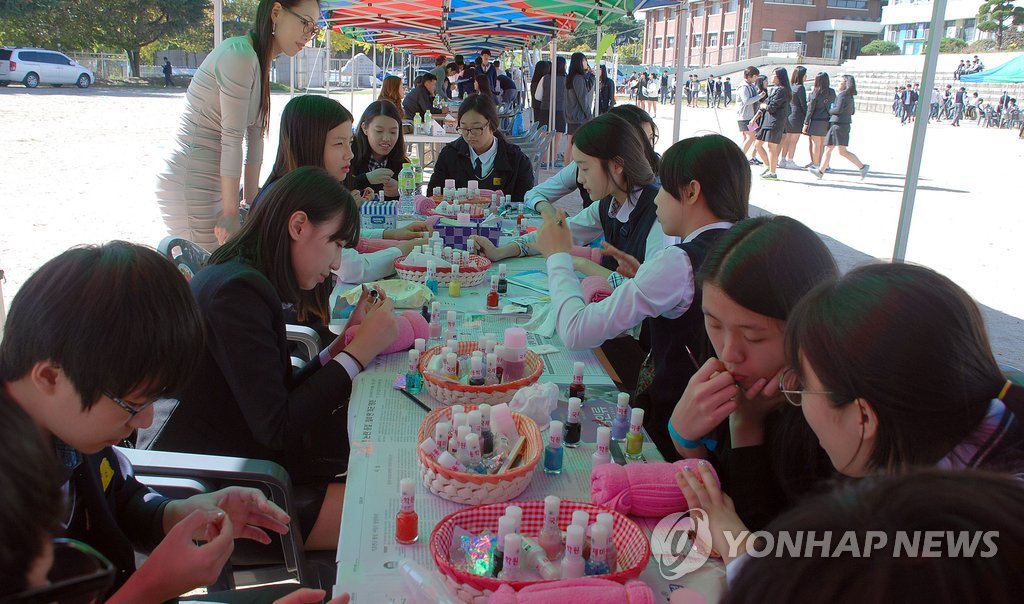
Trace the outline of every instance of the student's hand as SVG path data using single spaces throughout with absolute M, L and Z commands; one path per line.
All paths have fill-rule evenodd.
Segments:
M 687 440 L 696 441 L 704 437 L 736 410 L 739 387 L 722 362 L 715 358 L 711 358 L 691 377 L 683 394 L 673 410 L 670 421 L 680 435 Z
M 198 587 L 214 583 L 233 550 L 233 531 L 230 519 L 223 511 L 196 510 L 174 526 L 129 580 L 108 602 L 167 601 Z M 194 544 L 197 533 L 206 543 L 199 545 Z
M 408 240 L 420 238 L 424 234 L 429 235 L 432 230 L 430 224 L 424 221 L 416 221 L 402 228 L 387 230 L 383 233 L 383 239 L 400 240 Z
M 555 219 L 545 218 L 544 224 L 538 233 L 534 248 L 546 257 L 550 256 L 556 253 L 571 251 L 573 243 L 571 232 L 566 221 L 566 214 L 564 210 L 558 209 Z
M 773 376 L 769 378 L 759 378 L 748 388 L 743 391 L 743 395 L 740 401 L 733 419 L 735 423 L 753 427 L 755 434 L 757 430 L 763 431 L 764 421 L 767 415 L 785 403 L 782 397 L 778 397 L 780 379 L 786 368 L 784 367 Z
M 393 178 L 387 178 L 383 183 L 383 190 L 386 197 L 395 197 L 399 196 L 399 188 L 398 181 Z
M 633 256 L 620 250 L 605 240 L 602 244 L 601 254 L 610 256 L 616 260 L 618 264 L 616 271 L 621 275 L 627 278 L 633 278 L 638 270 L 641 263 Z
M 398 335 L 398 325 L 397 318 L 394 313 L 394 301 L 385 298 L 372 303 L 361 323 L 358 333 L 345 350 L 354 356 L 366 367 L 379 354 L 391 345 Z
M 722 492 L 711 470 L 708 460 L 699 460 L 697 474 L 688 467 L 676 474 L 676 481 L 682 493 L 691 507 L 700 507 L 707 515 L 710 525 L 713 549 L 721 555 L 726 563 L 745 552 L 745 547 L 741 545 L 736 552 L 729 552 L 729 542 L 725 537 L 725 532 L 729 531 L 734 537 L 748 530 L 736 512 L 734 504 L 730 497 Z M 743 539 L 742 544 L 746 543 Z
M 276 600 L 272 604 L 320 604 L 326 595 L 326 591 L 317 589 L 305 588 L 301 588 L 284 597 Z M 344 593 L 329 601 L 328 604 L 348 604 L 350 600 L 349 594 Z
M 216 223 L 214 229 L 214 233 L 218 243 L 222 245 L 232 236 L 240 230 L 241 226 L 239 214 L 238 212 L 231 214 L 225 214 L 220 217 Z
M 553 220 L 557 220 L 557 214 L 556 209 L 553 204 L 545 200 L 535 203 L 535 210 L 546 220 L 549 218 Z
M 574 271 L 581 273 L 586 276 L 599 276 L 606 279 L 613 273 L 601 265 L 596 263 L 589 259 L 576 256 L 572 256 L 573 267 Z
M 257 489 L 241 487 L 230 487 L 210 493 L 196 495 L 187 499 L 170 502 L 164 509 L 165 528 L 170 520 L 171 526 L 176 526 L 183 517 L 197 510 L 212 512 L 222 512 L 228 515 L 235 532 L 235 538 L 245 538 L 265 544 L 272 542 L 264 529 L 283 535 L 288 533 L 290 517 L 275 504 L 269 501 L 263 493 Z M 203 536 L 199 534 L 193 537 L 200 540 Z
M 416 239 L 406 240 L 397 246 L 400 249 L 403 256 L 409 255 L 417 246 L 428 244 L 428 239 L 422 238 L 420 239 Z
M 382 184 L 387 180 L 393 178 L 394 174 L 393 170 L 383 167 L 367 172 L 366 177 L 369 183 L 376 185 Z
M 347 326 L 360 325 L 366 314 L 376 302 L 372 300 L 370 294 L 371 290 L 376 290 L 377 294 L 376 299 L 386 299 L 386 293 L 375 285 L 369 288 L 365 283 L 361 287 L 362 291 L 360 297 L 355 306 L 350 316 Z
M 490 240 L 485 237 L 477 235 L 472 235 L 471 238 L 475 243 L 475 247 L 478 253 L 486 257 L 492 261 L 498 261 L 518 255 L 518 246 L 514 244 L 505 245 L 500 248 L 494 245 Z

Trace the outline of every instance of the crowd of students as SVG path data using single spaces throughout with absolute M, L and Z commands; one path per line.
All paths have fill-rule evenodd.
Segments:
M 858 162 L 846 149 L 855 83 L 847 75 L 834 93 L 820 73 L 809 96 L 800 95 L 805 71 L 774 69 L 770 84 L 751 66 L 739 91 L 740 129 L 749 134 L 747 111 L 767 117 L 743 148 L 718 134 L 688 137 L 656 155 L 657 128 L 651 116 L 636 105 L 619 105 L 598 116 L 571 114 L 570 162 L 551 180 L 535 186 L 528 158 L 498 130 L 495 99 L 487 93 L 467 94 L 458 111 L 459 138 L 441 150 L 430 187 L 446 179 L 491 181 L 544 215 L 544 227 L 503 247 L 476 240 L 491 259 L 544 254 L 557 333 L 570 349 L 589 349 L 625 339 L 633 346 L 634 403 L 645 410 L 645 428 L 665 458 L 699 458 L 698 471 L 679 474 L 678 489 L 707 513 L 714 549 L 726 558 L 732 601 L 831 600 L 846 576 L 884 577 L 870 586 L 878 600 L 898 600 L 906 594 L 982 592 L 1000 602 L 1014 596 L 1020 572 L 990 573 L 1019 561 L 1024 505 L 1024 433 L 1016 417 L 1024 412 L 1024 388 L 1007 379 L 994 357 L 978 307 L 958 285 L 925 266 L 878 263 L 840 275 L 829 249 L 810 228 L 787 216 L 749 218 L 751 144 L 773 171 L 794 135 L 809 134 L 826 168 L 833 150 Z M 13 299 L 0 348 L 0 474 L 6 487 L 0 514 L 0 597 L 45 588 L 56 536 L 85 541 L 117 568 L 113 587 L 100 596 L 110 602 L 165 601 L 214 580 L 239 538 L 265 543 L 296 521 L 307 550 L 337 548 L 348 456 L 347 409 L 353 381 L 399 334 L 392 299 L 364 288 L 349 323 L 362 328 L 348 343 L 336 337 L 298 372 L 292 368 L 284 326 L 294 317 L 323 325 L 335 272 L 357 282 L 378 279 L 387 261 L 354 252 L 361 238 L 393 238 L 405 254 L 429 228 L 421 222 L 387 233 L 360 230 L 359 200 L 378 191 L 393 194 L 393 168 L 405 158 L 399 105 L 384 98 L 371 104 L 359 120 L 332 98 L 300 95 L 284 108 L 275 170 L 261 189 L 242 188 L 253 207 L 239 228 L 216 222 L 228 235 L 190 284 L 155 250 L 125 242 L 74 248 L 45 263 Z M 725 532 L 815 530 L 1000 530 L 998 559 L 955 567 L 945 558 L 914 558 L 914 566 L 882 555 L 856 565 L 852 557 L 748 556 L 757 536 L 731 549 Z M 256 490 L 234 487 L 181 500 L 162 496 L 137 482 L 127 459 L 114 446 L 128 440 L 153 449 L 268 459 L 284 465 L 295 486 L 296 509 L 281 510 Z M 254 34 L 225 41 L 190 89 L 187 122 L 204 96 L 230 97 L 224 89 L 249 90 L 253 136 L 267 124 L 259 71 L 220 69 L 217 62 L 259 64 L 258 47 L 285 52 L 285 42 L 314 36 L 315 0 L 261 1 Z M 564 86 L 568 97 L 587 97 L 589 68 L 573 56 Z M 277 586 L 263 594 L 282 603 L 319 602 L 323 592 Z M 596 304 L 585 299 L 578 273 L 606 278 L 613 292 Z M 571 219 L 556 203 L 578 188 L 593 202 Z M 605 254 L 600 264 L 571 256 L 572 248 L 603 240 Z M 238 116 L 225 114 L 217 135 L 228 144 Z M 814 579 L 827 575 L 834 588 L 809 594 Z M 135 550 L 150 552 L 146 562 L 136 568 Z M 224 188 L 240 180 L 229 167 Z M 205 175 L 225 168 L 193 166 Z M 230 79 L 250 72 L 251 84 Z M 242 160 L 226 147 L 220 157 Z

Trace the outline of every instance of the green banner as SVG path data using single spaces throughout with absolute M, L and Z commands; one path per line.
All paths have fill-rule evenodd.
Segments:
M 616 34 L 605 34 L 602 38 L 597 48 L 595 60 L 595 64 L 599 65 L 603 56 L 610 48 L 616 37 Z

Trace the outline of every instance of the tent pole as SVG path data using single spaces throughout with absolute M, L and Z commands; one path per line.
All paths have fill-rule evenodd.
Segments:
M 907 247 L 917 188 L 930 107 L 929 103 L 919 101 L 915 118 L 913 135 L 901 207 L 900 216 L 892 260 L 896 262 L 904 262 L 906 257 Z M 947 0 L 935 0 L 927 45 L 927 51 L 921 80 L 922 94 L 930 95 L 934 82 L 940 41 L 945 31 L 944 23 Z
M 350 61 L 350 109 L 354 111 L 354 99 L 356 75 L 356 64 L 355 60 L 356 52 L 356 42 L 353 37 L 352 46 L 352 57 Z
M 549 79 L 550 81 L 550 95 L 548 96 L 549 104 L 549 119 L 550 131 L 554 132 L 557 126 L 556 121 L 556 94 L 557 74 L 556 70 L 557 58 L 557 43 L 556 38 L 552 36 L 550 48 L 550 55 L 551 67 Z M 559 150 L 552 145 L 549 148 L 549 166 L 553 166 Z
M 688 15 L 688 9 L 686 3 L 681 3 L 676 11 L 677 27 L 676 40 L 677 48 L 676 71 L 675 81 L 676 89 L 676 101 L 674 104 L 673 127 L 673 132 L 672 143 L 680 141 L 681 131 L 682 104 L 679 100 L 685 66 L 685 52 L 688 45 L 686 38 L 686 23 Z
M 374 41 L 372 54 L 373 56 L 373 69 L 371 81 L 371 102 L 376 99 L 377 95 L 376 88 L 376 71 L 378 70 L 377 63 L 377 46 Z M 383 79 L 382 82 L 383 85 Z
M 595 104 L 593 108 L 593 115 L 598 115 L 600 110 L 600 105 L 601 89 L 603 84 L 600 72 L 600 61 L 597 60 L 597 56 L 595 56 L 595 61 L 594 70 L 596 70 L 597 82 L 595 88 L 596 92 L 595 97 Z M 602 40 L 602 26 L 600 20 L 599 21 L 596 28 L 596 41 L 595 50 L 600 47 Z M 599 20 L 601 15 L 603 11 L 599 11 Z
M 214 0 L 213 3 L 214 47 L 220 44 L 223 39 L 223 0 Z
M 332 48 L 331 43 L 331 28 L 329 22 L 325 34 L 325 42 L 327 51 L 325 84 L 326 94 L 329 98 L 330 94 L 331 61 L 331 52 Z

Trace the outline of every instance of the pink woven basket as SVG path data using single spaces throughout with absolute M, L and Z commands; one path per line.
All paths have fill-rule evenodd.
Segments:
M 472 287 L 480 284 L 487 278 L 487 272 L 491 266 L 491 261 L 484 256 L 472 254 L 469 258 L 469 266 L 460 266 L 459 280 L 463 287 Z M 394 260 L 394 265 L 399 278 L 423 284 L 426 280 L 426 267 L 404 265 L 405 255 Z M 447 267 L 437 267 L 436 272 L 439 285 L 447 285 L 451 280 L 451 269 Z
M 495 385 L 473 386 L 442 378 L 426 371 L 432 358 L 440 353 L 441 346 L 435 346 L 423 352 L 420 358 L 420 370 L 424 378 L 424 384 L 428 391 L 436 400 L 448 404 L 497 404 L 510 402 L 519 389 L 537 382 L 543 373 L 544 363 L 540 356 L 531 351 L 527 350 L 525 362 L 525 374 L 523 378 Z M 480 348 L 476 342 L 460 342 L 458 352 L 458 356 L 465 356 Z
M 482 597 L 487 597 L 506 582 L 517 590 L 544 581 L 521 581 L 507 582 L 466 572 L 454 566 L 451 561 L 449 548 L 455 527 L 461 527 L 473 533 L 489 530 L 496 533 L 498 521 L 508 505 L 513 504 L 523 508 L 521 533 L 536 538 L 542 526 L 544 501 L 517 501 L 471 507 L 449 514 L 436 525 L 430 537 L 430 551 L 436 565 L 451 587 L 455 589 L 463 601 L 470 602 Z M 620 513 L 588 503 L 569 501 L 562 501 L 560 506 L 559 527 L 565 530 L 571 522 L 573 512 L 579 510 L 587 511 L 591 517 L 587 524 L 594 522 L 598 513 L 611 513 L 615 518 L 612 538 L 617 550 L 617 572 L 600 577 L 622 583 L 639 576 L 650 560 L 651 552 L 647 535 L 635 522 Z
M 422 480 L 428 490 L 438 496 L 457 503 L 476 505 L 510 500 L 520 495 L 530 484 L 543 450 L 543 442 L 537 425 L 531 418 L 513 412 L 517 430 L 526 440 L 521 456 L 521 463 L 502 474 L 487 475 L 449 470 L 445 468 L 417 448 Z M 453 421 L 451 408 L 440 408 L 429 413 L 422 423 L 418 435 L 417 444 L 434 435 L 435 427 L 441 421 Z M 478 408 L 472 405 L 466 405 L 466 412 Z

